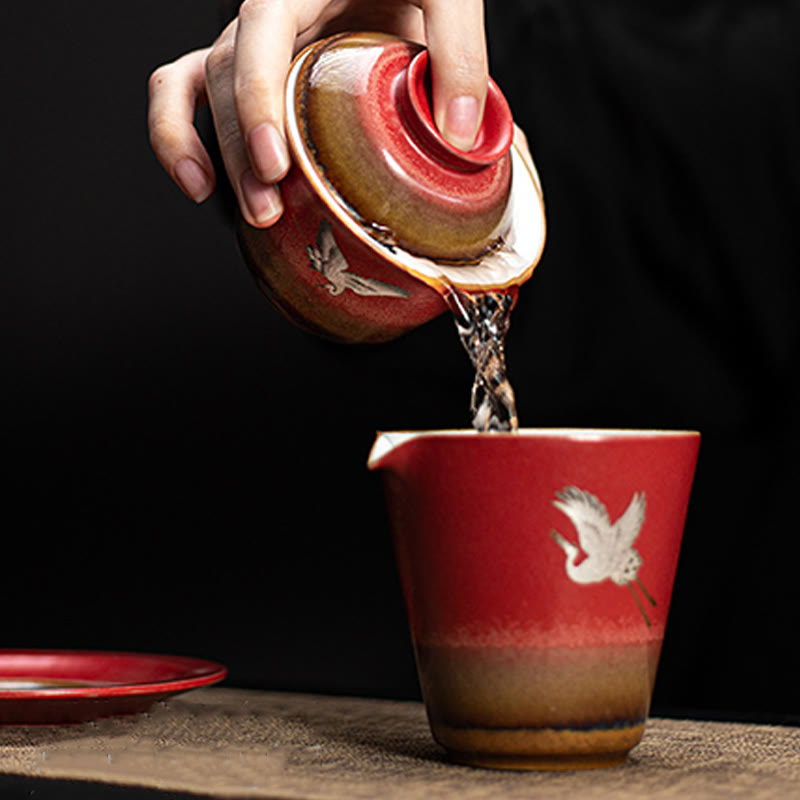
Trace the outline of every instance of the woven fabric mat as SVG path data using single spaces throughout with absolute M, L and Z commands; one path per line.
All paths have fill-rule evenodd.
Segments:
M 611 769 L 556 773 L 522 773 L 476 769 L 447 763 L 430 736 L 423 708 L 419 703 L 260 692 L 217 688 L 194 691 L 155 705 L 147 714 L 68 727 L 0 727 L 0 773 L 96 781 L 223 797 L 319 800 L 371 798 L 460 798 L 623 798 L 756 798 L 800 798 L 800 728 L 656 719 L 651 720 L 644 738 L 623 766 Z

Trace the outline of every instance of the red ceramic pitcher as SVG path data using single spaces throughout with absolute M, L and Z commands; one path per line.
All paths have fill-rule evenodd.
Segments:
M 454 760 L 480 766 L 528 769 L 564 769 L 618 765 L 642 738 L 664 632 L 700 438 L 695 432 L 568 430 L 523 430 L 516 433 L 483 434 L 472 431 L 381 434 L 375 442 L 368 465 L 383 472 L 388 510 L 423 694 L 433 734 Z
M 383 34 L 353 33 L 334 36 L 310 45 L 295 58 L 286 86 L 286 133 L 294 164 L 281 186 L 285 213 L 274 227 L 259 230 L 239 220 L 239 241 L 244 258 L 263 293 L 286 316 L 309 331 L 346 342 L 377 342 L 391 339 L 445 311 L 450 286 L 465 291 L 505 290 L 513 294 L 531 274 L 541 255 L 546 232 L 540 183 L 533 162 L 513 143 L 513 121 L 508 105 L 494 82 L 489 85 L 483 120 L 474 148 L 465 153 L 449 145 L 440 135 L 432 119 L 427 51 L 417 44 Z

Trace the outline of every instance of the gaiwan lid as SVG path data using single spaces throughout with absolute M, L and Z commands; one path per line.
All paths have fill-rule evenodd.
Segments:
M 427 50 L 417 43 L 378 33 L 347 33 L 316 42 L 297 55 L 290 72 L 286 92 L 287 136 L 296 162 L 334 215 L 361 239 L 397 265 L 432 285 L 454 284 L 460 288 L 480 290 L 520 284 L 529 277 L 541 255 L 545 236 L 545 223 L 540 183 L 534 167 L 513 144 L 513 117 L 498 86 L 490 80 L 482 124 L 473 149 L 466 153 L 450 145 L 439 133 L 433 120 Z

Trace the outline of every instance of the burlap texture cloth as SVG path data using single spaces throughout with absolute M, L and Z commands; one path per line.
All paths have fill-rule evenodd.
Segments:
M 610 769 L 556 773 L 512 772 L 476 769 L 448 763 L 430 736 L 422 704 L 418 703 L 212 688 L 190 692 L 155 705 L 147 714 L 64 727 L 0 727 L 0 773 L 85 780 L 222 797 L 321 800 L 349 798 L 579 798 L 800 798 L 800 728 L 660 719 L 650 720 L 644 739 L 623 766 Z

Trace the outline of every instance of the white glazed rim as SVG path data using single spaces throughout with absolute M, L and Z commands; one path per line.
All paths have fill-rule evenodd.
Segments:
M 389 247 L 371 236 L 321 178 L 301 135 L 294 105 L 297 78 L 304 62 L 318 45 L 310 45 L 296 57 L 288 75 L 285 92 L 286 131 L 289 143 L 296 162 L 324 204 L 353 235 L 383 258 L 426 284 L 442 289 L 450 285 L 463 290 L 503 289 L 524 283 L 530 276 L 541 258 L 546 238 L 546 223 L 540 178 L 533 163 L 524 157 L 514 143 L 511 148 L 512 176 L 508 207 L 511 217 L 504 247 L 484 258 L 476 266 L 452 266 L 414 255 L 396 246 Z
M 681 438 L 692 439 L 699 439 L 701 435 L 699 431 L 688 429 L 635 429 L 613 428 L 522 428 L 515 431 L 482 432 L 474 429 L 440 429 L 409 431 L 379 431 L 368 457 L 367 467 L 372 467 L 390 451 L 407 442 L 419 438 L 471 438 L 477 436 L 493 439 L 498 438 L 512 440 L 522 438 L 559 439 L 572 441 L 595 442 L 625 439 L 632 440 Z

